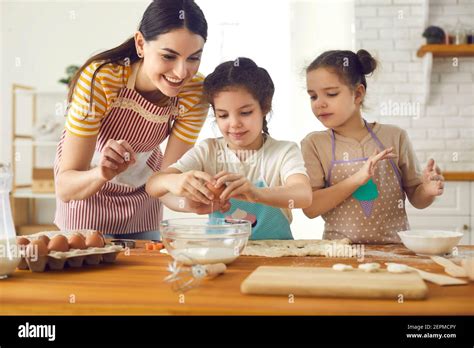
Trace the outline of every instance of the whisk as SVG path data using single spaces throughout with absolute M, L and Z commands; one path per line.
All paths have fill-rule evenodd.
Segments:
M 197 287 L 205 277 L 213 277 L 225 272 L 227 266 L 223 263 L 209 264 L 205 265 L 199 264 L 195 264 L 189 257 L 185 257 L 188 262 L 179 261 L 175 259 L 173 262 L 170 262 L 167 269 L 171 274 L 164 278 L 164 282 L 170 283 L 173 291 L 182 293 Z M 185 255 L 180 255 L 181 259 Z M 186 266 L 186 264 L 190 264 L 192 266 Z

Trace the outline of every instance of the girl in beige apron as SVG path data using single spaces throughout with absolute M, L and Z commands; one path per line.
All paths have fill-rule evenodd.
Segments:
M 404 206 L 405 198 L 405 193 L 402 186 L 401 174 L 392 159 L 378 162 L 374 177 L 364 185 L 360 187 L 348 198 L 332 210 L 322 215 L 325 222 L 325 228 L 323 239 L 335 239 L 348 238 L 355 243 L 374 243 L 378 244 L 401 243 L 397 232 L 410 229 Z M 349 160 L 336 159 L 336 145 L 334 129 L 331 131 L 332 158 L 326 182 L 326 187 L 337 184 L 357 172 L 369 158 L 360 158 Z M 365 125 L 372 139 L 381 151 L 386 149 L 364 119 Z

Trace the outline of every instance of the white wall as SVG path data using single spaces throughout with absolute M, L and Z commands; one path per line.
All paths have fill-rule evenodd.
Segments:
M 200 71 L 208 75 L 219 62 L 246 55 L 268 70 L 276 86 L 272 117 L 269 126 L 270 134 L 278 139 L 291 140 L 298 143 L 308 132 L 322 128 L 311 113 L 305 90 L 304 67 L 321 52 L 330 48 L 353 48 L 353 0 L 274 1 L 270 0 L 197 0 L 208 20 L 209 33 Z M 1 84 L 0 161 L 11 161 L 11 113 L 10 92 L 12 82 L 35 86 L 41 90 L 65 91 L 65 87 L 57 83 L 58 79 L 64 76 L 64 69 L 71 64 L 79 65 L 96 52 L 116 46 L 132 35 L 149 1 L 65 2 L 22 2 L 4 1 L 0 3 L 1 19 L 1 65 L 0 78 Z M 321 219 L 309 220 L 296 210 L 293 230 L 297 238 L 320 238 L 322 233 Z M 220 135 L 210 119 L 205 124 L 199 140 Z M 44 104 L 40 113 L 52 113 L 51 107 L 60 96 L 56 96 Z M 45 222 L 52 222 L 52 206 L 39 213 Z M 19 124 L 27 124 L 28 108 L 24 100 Z M 23 165 L 28 162 L 28 156 L 22 156 Z M 166 211 L 165 216 L 169 217 L 177 214 Z
M 365 48 L 379 58 L 381 66 L 373 77 L 368 79 L 368 103 L 369 109 L 366 114 L 368 119 L 399 125 L 407 130 L 419 159 L 423 165 L 431 157 L 435 159 L 443 170 L 456 171 L 474 171 L 474 59 L 470 57 L 456 59 L 456 65 L 453 58 L 434 58 L 431 76 L 431 93 L 426 106 L 426 114 L 420 109 L 420 114 L 414 117 L 406 113 L 393 112 L 386 116 L 382 116 L 383 109 L 396 111 L 396 107 L 390 108 L 386 107 L 409 103 L 415 107 L 423 102 L 423 84 L 424 78 L 421 59 L 416 56 L 417 49 L 426 42 L 422 35 L 424 30 L 423 15 L 424 0 L 356 0 L 356 38 L 357 48 Z M 474 0 L 430 0 L 429 5 L 428 25 L 444 26 L 445 24 L 454 25 L 459 21 L 470 27 L 474 22 Z
M 10 96 L 12 83 L 17 83 L 34 86 L 41 90 L 65 90 L 64 86 L 56 81 L 65 76 L 65 68 L 72 64 L 80 65 L 94 53 L 117 45 L 133 34 L 136 28 L 148 1 L 121 2 L 75 2 L 1 1 L 0 6 L 2 12 L 1 23 L 1 99 L 1 142 L 0 161 L 10 160 L 11 138 L 11 109 Z M 26 122 L 27 115 L 22 115 Z

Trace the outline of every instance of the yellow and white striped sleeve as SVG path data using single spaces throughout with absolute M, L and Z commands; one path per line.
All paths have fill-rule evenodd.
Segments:
M 91 91 L 91 85 L 92 77 L 99 64 L 97 62 L 93 62 L 82 71 L 74 89 L 70 107 L 67 115 L 66 128 L 69 132 L 79 136 L 88 137 L 98 134 L 102 120 L 108 108 L 108 101 L 106 89 L 101 80 L 102 78 L 98 72 L 94 78 L 93 97 L 93 101 L 90 107 Z
M 203 88 L 204 76 L 198 72 L 183 88 L 178 95 L 179 99 L 179 114 L 173 126 L 172 133 L 176 135 L 181 140 L 189 144 L 194 144 L 197 139 L 208 114 L 209 109 L 209 105 L 203 101 Z

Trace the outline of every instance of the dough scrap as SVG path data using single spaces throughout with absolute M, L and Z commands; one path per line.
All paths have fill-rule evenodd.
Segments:
M 462 265 L 466 271 L 467 274 L 470 280 L 474 280 L 474 257 L 470 257 L 472 258 L 464 259 L 461 261 Z
M 363 263 L 358 266 L 358 268 L 366 272 L 377 272 L 380 268 L 380 264 L 378 263 Z
M 393 273 L 408 273 L 413 271 L 408 266 L 404 264 L 390 263 L 386 263 L 387 267 L 387 271 Z
M 331 248 L 335 245 L 347 245 L 352 244 L 350 240 L 346 238 L 338 240 L 249 240 L 241 255 L 252 256 L 277 257 L 292 256 L 326 256 L 328 248 Z
M 333 270 L 340 271 L 349 271 L 353 270 L 353 267 L 351 265 L 343 264 L 334 264 L 332 267 Z

